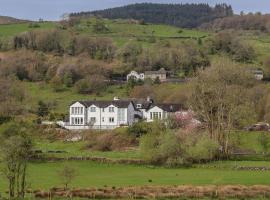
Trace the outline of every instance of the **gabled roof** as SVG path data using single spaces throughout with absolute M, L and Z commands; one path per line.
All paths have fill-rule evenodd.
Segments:
M 140 110 L 141 109 L 146 109 L 146 110 L 150 108 L 150 107 L 153 103 L 153 100 L 149 101 L 148 101 L 144 99 L 134 99 L 133 98 L 132 103 L 133 101 L 136 107 L 139 103 L 141 106 Z
M 167 112 L 176 112 L 184 109 L 184 106 L 181 104 L 171 104 L 167 103 L 169 104 L 152 104 L 148 110 L 152 109 L 150 108 L 158 107 Z
M 77 102 L 79 102 L 80 103 L 86 107 L 90 107 L 90 106 L 94 105 L 100 108 L 105 108 L 111 105 L 112 105 L 119 108 L 129 108 L 127 107 L 131 104 L 130 103 L 134 104 L 132 103 L 134 102 L 121 100 L 109 101 L 98 101 L 95 100 L 91 101 L 76 101 L 71 104 L 71 105 Z

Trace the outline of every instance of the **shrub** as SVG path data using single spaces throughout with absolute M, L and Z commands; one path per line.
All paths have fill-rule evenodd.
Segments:
M 148 123 L 144 122 L 138 122 L 140 123 L 136 123 L 128 128 L 128 133 L 137 137 L 141 137 L 141 136 L 146 134 L 146 132 L 147 134 L 150 128 Z
M 93 93 L 99 93 L 106 88 L 107 85 L 105 81 L 105 77 L 98 75 L 95 75 L 91 76 L 86 77 L 88 78 L 82 79 L 75 84 L 75 88 L 78 93 L 86 94 Z
M 129 147 L 132 147 L 137 146 L 137 141 L 135 137 L 131 135 L 129 135 L 125 133 L 117 132 L 117 130 L 116 130 L 112 132 L 99 133 L 95 134 L 91 134 L 91 136 L 87 145 L 87 148 L 89 148 L 93 150 L 102 151 L 108 151 L 123 150 Z
M 208 135 L 204 134 L 203 135 L 195 133 L 198 135 L 196 136 L 193 135 L 188 137 L 186 143 L 186 150 L 188 158 L 190 158 L 193 162 L 197 162 L 206 161 L 214 159 L 218 152 L 219 146 L 219 144 L 213 140 L 208 137 Z

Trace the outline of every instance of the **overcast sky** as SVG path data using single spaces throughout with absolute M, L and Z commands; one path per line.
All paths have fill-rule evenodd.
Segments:
M 88 11 L 101 9 L 119 6 L 134 3 L 150 2 L 157 3 L 208 3 L 212 5 L 219 3 L 226 3 L 231 4 L 236 12 L 244 11 L 247 12 L 254 12 L 259 11 L 265 13 L 270 13 L 270 0 L 0 0 L 0 15 L 5 16 L 10 16 L 25 19 L 38 20 L 36 19 L 42 18 L 48 20 L 58 20 L 63 13 L 77 12 L 82 11 Z

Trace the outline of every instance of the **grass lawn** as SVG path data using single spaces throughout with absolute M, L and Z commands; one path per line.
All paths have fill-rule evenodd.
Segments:
M 108 164 L 102 164 L 86 161 L 68 161 L 70 162 L 42 163 L 32 163 L 29 168 L 29 173 L 30 177 L 29 182 L 32 188 L 36 189 L 38 188 L 47 189 L 54 186 L 61 186 L 61 179 L 58 174 L 65 164 L 66 164 L 76 169 L 78 175 L 71 186 L 76 187 L 80 187 L 84 188 L 91 187 L 116 186 L 127 186 L 150 185 L 178 185 L 187 184 L 198 185 L 221 184 L 241 184 L 246 185 L 263 184 L 270 185 L 270 172 L 268 171 L 263 172 L 255 171 L 237 171 L 230 169 L 212 169 L 204 168 L 170 169 L 158 167 L 136 166 L 132 165 Z M 0 185 L 1 192 L 7 187 L 6 186 L 1 180 Z M 250 162 L 249 165 L 254 165 L 259 166 L 261 162 Z M 266 163 L 262 163 L 262 165 L 270 165 L 270 161 Z M 153 180 L 150 184 L 149 180 Z

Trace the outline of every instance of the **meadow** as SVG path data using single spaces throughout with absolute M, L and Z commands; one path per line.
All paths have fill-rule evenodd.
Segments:
M 40 23 L 36 23 L 40 26 L 36 28 L 31 28 L 29 23 L 25 23 L 13 24 L 0 25 L 0 37 L 8 37 L 15 36 L 17 34 L 29 31 L 36 30 L 51 29 L 55 27 L 56 25 L 55 23 L 51 22 L 44 22 Z
M 83 188 L 94 187 L 132 186 L 155 185 L 197 185 L 209 185 L 214 184 L 219 185 L 230 184 L 259 185 L 261 184 L 270 185 L 270 171 L 238 171 L 230 167 L 224 168 L 209 168 L 201 166 L 190 168 L 168 168 L 148 166 L 125 165 L 117 164 L 103 164 L 87 161 L 69 161 L 66 162 L 31 163 L 29 167 L 29 178 L 28 182 L 31 188 L 38 189 L 48 189 L 55 186 L 62 186 L 61 178 L 59 175 L 59 171 L 66 165 L 73 167 L 76 171 L 77 175 L 72 184 L 72 187 L 79 187 Z M 243 162 L 236 162 L 240 166 L 269 166 L 270 162 Z M 1 180 L 0 184 L 0 188 L 2 192 L 6 189 L 6 185 Z M 231 162 L 222 161 L 217 164 L 222 165 L 232 164 Z

